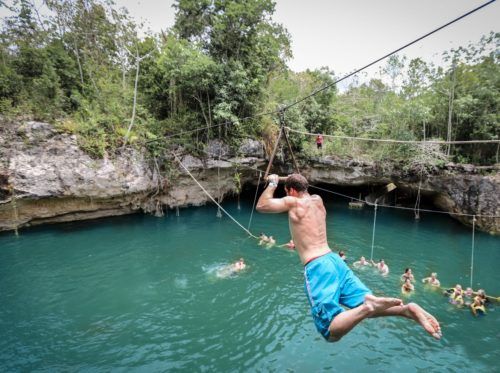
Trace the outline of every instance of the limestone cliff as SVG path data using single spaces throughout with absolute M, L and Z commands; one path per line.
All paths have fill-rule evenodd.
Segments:
M 128 148 L 111 157 L 96 160 L 90 157 L 79 148 L 75 136 L 58 132 L 50 124 L 37 122 L 10 123 L 3 120 L 0 129 L 0 231 L 38 224 L 87 219 L 131 213 L 141 211 L 159 214 L 165 209 L 206 203 L 209 199 L 187 173 L 177 168 L 173 163 L 165 164 L 160 160 L 156 162 L 146 158 L 143 152 Z M 480 169 L 474 167 L 449 165 L 426 176 L 421 187 L 422 192 L 434 201 L 435 205 L 446 211 L 469 214 L 500 215 L 500 175 L 498 168 Z M 209 156 L 200 159 L 189 155 L 181 155 L 182 162 L 212 196 L 219 198 L 236 193 L 234 161 L 242 165 L 238 169 L 241 174 L 241 183 L 255 183 L 257 174 L 246 166 L 265 168 L 264 150 L 259 142 L 248 140 L 237 150 L 238 158 L 220 143 L 212 142 L 207 150 Z M 414 173 L 402 170 L 396 166 L 384 166 L 338 159 L 331 157 L 323 157 L 303 164 L 303 172 L 311 182 L 347 186 L 378 185 L 392 181 L 405 190 L 416 190 L 420 180 Z M 494 233 L 500 233 L 500 219 L 478 218 L 477 228 Z M 457 216 L 462 222 L 470 224 L 472 218 Z
M 475 167 L 471 165 L 458 165 L 449 163 L 442 169 L 432 169 L 422 178 L 421 193 L 436 206 L 445 211 L 463 215 L 451 215 L 456 219 L 467 225 L 472 225 L 472 215 L 484 215 L 476 217 L 476 226 L 480 229 L 495 234 L 500 234 L 500 190 L 500 165 L 489 167 Z M 419 186 L 420 178 L 417 171 L 395 165 L 370 163 L 361 163 L 350 160 L 343 160 L 332 157 L 322 157 L 308 163 L 307 167 L 302 170 L 303 174 L 313 182 L 349 186 L 376 185 L 386 184 L 392 182 L 396 184 L 400 190 L 415 193 Z
M 88 219 L 143 211 L 161 214 L 164 208 L 205 204 L 208 198 L 186 173 L 179 173 L 173 180 L 160 175 L 154 162 L 146 159 L 143 153 L 128 147 L 112 158 L 93 159 L 78 147 L 76 137 L 56 131 L 50 124 L 28 121 L 21 125 L 7 122 L 0 128 L 0 231 L 38 224 Z M 209 159 L 204 161 L 187 155 L 182 157 L 182 161 L 194 176 L 202 182 L 210 194 L 222 199 L 225 195 L 236 193 L 234 178 L 235 169 L 233 164 L 226 161 Z M 257 141 L 247 141 L 240 150 L 249 157 L 237 159 L 243 165 L 263 165 L 263 148 Z M 245 183 L 253 174 L 248 172 L 242 175 L 241 183 Z

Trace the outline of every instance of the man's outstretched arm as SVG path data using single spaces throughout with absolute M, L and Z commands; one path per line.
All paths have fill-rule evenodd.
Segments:
M 279 179 L 277 175 L 270 175 L 268 179 L 269 183 L 267 187 L 262 194 L 259 199 L 256 207 L 257 211 L 264 213 L 280 213 L 288 211 L 292 205 L 293 201 L 290 201 L 294 198 L 292 197 L 274 198 L 274 193 L 278 185 Z

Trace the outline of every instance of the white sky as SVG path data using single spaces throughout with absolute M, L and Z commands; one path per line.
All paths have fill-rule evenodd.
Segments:
M 277 0 L 274 20 L 284 25 L 290 33 L 292 40 L 293 59 L 288 64 L 293 71 L 299 71 L 327 66 L 339 75 L 355 70 L 416 38 L 486 2 L 485 0 L 310 0 Z M 493 31 L 498 32 L 500 23 L 500 4 L 495 2 L 435 34 L 402 52 L 410 58 L 420 57 L 425 60 L 439 63 L 441 53 L 445 50 L 479 40 L 482 35 Z M 175 10 L 171 7 L 173 0 L 116 0 L 119 6 L 125 6 L 135 18 L 144 20 L 154 32 L 173 26 Z M 369 72 L 378 72 L 378 67 L 374 66 Z
M 368 63 L 472 9 L 486 2 L 485 0 L 315 0 L 277 0 L 274 19 L 286 27 L 292 38 L 293 59 L 288 64 L 293 71 L 299 71 L 327 66 L 339 76 L 363 66 Z M 420 57 L 426 61 L 432 61 L 439 64 L 441 52 L 477 40 L 483 35 L 492 31 L 499 32 L 500 6 L 497 1 L 490 5 L 420 42 L 402 52 L 410 58 Z M 143 21 L 154 32 L 171 27 L 174 22 L 173 0 L 115 0 L 118 6 L 125 6 L 136 20 Z M 366 71 L 370 75 L 378 71 L 379 67 L 375 66 Z M 0 17 L 6 13 L 0 10 Z

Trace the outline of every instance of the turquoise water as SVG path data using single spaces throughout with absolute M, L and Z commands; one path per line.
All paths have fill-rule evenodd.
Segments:
M 459 283 L 468 287 L 470 279 L 471 230 L 442 215 L 423 214 L 421 222 L 414 221 L 412 212 L 379 209 L 376 230 L 375 258 L 383 257 L 392 271 L 386 279 L 369 269 L 356 273 L 378 295 L 400 296 L 399 274 L 409 265 L 418 279 L 415 295 L 404 299 L 418 302 L 439 319 L 443 330 L 443 340 L 436 341 L 427 336 L 416 323 L 400 318 L 379 318 L 364 321 L 339 343 L 327 344 L 315 330 L 304 293 L 302 267 L 295 253 L 282 249 L 261 248 L 227 217 L 218 220 L 214 206 L 180 209 L 179 218 L 171 212 L 165 218 L 137 215 L 22 230 L 19 238 L 8 232 L 0 236 L 0 371 L 134 371 L 153 372 L 176 371 L 289 371 L 293 372 L 344 371 L 368 372 L 401 369 L 408 371 L 498 371 L 500 360 L 500 310 L 492 306 L 486 316 L 474 319 L 468 310 L 455 308 L 440 294 L 422 286 L 420 279 L 435 270 L 444 286 Z M 370 256 L 373 210 L 348 210 L 345 201 L 327 203 L 329 238 L 332 245 L 345 250 L 351 263 L 361 255 Z M 483 287 L 491 294 L 500 296 L 500 238 L 476 232 L 474 279 L 474 288 Z M 286 215 L 253 215 L 252 231 L 273 234 L 281 244 L 289 240 Z M 245 257 L 247 269 L 235 276 L 220 279 L 216 274 L 218 268 L 240 258 Z M 251 200 L 238 209 L 232 201 L 224 205 L 244 226 L 248 224 L 251 206 Z

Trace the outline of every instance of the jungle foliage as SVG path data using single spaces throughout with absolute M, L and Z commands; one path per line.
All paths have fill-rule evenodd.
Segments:
M 235 146 L 245 137 L 260 138 L 271 145 L 279 129 L 278 115 L 261 115 L 292 103 L 317 89 L 333 83 L 337 77 L 327 68 L 295 73 L 286 66 L 291 56 L 290 37 L 285 28 L 272 20 L 275 5 L 272 0 L 178 0 L 174 6 L 176 14 L 175 24 L 169 31 L 138 37 L 141 26 L 134 23 L 125 9 L 117 9 L 111 0 L 43 0 L 43 12 L 30 0 L 16 0 L 9 6 L 12 15 L 3 20 L 0 39 L 0 111 L 3 116 L 54 121 L 61 130 L 77 134 L 81 145 L 96 157 L 126 146 L 148 146 L 153 153 L 178 145 L 199 154 L 211 139 L 220 139 Z M 444 52 L 441 67 L 419 59 L 408 60 L 403 56 L 392 56 L 380 70 L 379 76 L 361 83 L 354 81 L 341 92 L 334 86 L 286 110 L 284 119 L 289 127 L 304 131 L 343 136 L 408 140 L 438 139 L 447 140 L 498 139 L 500 74 L 498 49 L 500 34 L 490 33 L 474 44 Z M 407 145 L 391 145 L 339 139 L 325 141 L 323 153 L 362 159 L 413 161 L 425 151 L 428 163 L 434 160 L 490 164 L 498 161 L 498 146 L 494 144 L 441 146 L 431 150 Z M 303 156 L 317 155 L 313 137 L 291 134 L 292 145 Z M 170 138 L 181 131 L 185 135 Z

